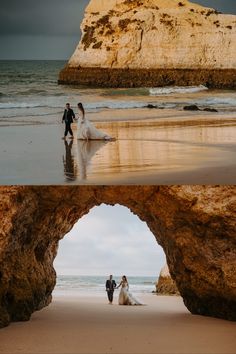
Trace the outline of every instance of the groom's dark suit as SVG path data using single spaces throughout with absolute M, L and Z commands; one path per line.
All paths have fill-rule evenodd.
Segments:
M 62 120 L 62 123 L 64 120 L 65 124 L 65 131 L 64 136 L 66 137 L 68 133 L 69 132 L 73 137 L 73 133 L 71 127 L 72 122 L 73 124 L 73 119 L 75 119 L 75 115 L 73 110 L 70 107 L 69 109 L 65 109 Z
M 114 302 L 113 301 L 113 296 L 114 290 L 116 286 L 116 282 L 114 280 L 110 280 L 110 279 L 106 281 L 106 289 L 108 298 L 110 303 Z

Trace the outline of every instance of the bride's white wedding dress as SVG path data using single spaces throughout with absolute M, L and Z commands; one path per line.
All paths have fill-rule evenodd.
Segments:
M 144 305 L 138 301 L 129 291 L 129 287 L 127 283 L 126 284 L 122 284 L 121 289 L 119 295 L 119 305 Z
M 112 137 L 98 129 L 84 116 L 78 118 L 77 129 L 77 138 L 80 140 L 112 140 Z

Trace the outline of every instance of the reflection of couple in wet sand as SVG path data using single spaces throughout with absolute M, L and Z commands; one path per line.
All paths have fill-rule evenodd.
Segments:
M 102 140 L 78 140 L 74 145 L 74 149 L 72 149 L 73 145 L 73 139 L 69 143 L 66 139 L 64 140 L 65 146 L 65 154 L 63 157 L 64 173 L 68 182 L 77 180 L 80 174 L 80 181 L 86 180 L 87 176 L 87 170 L 92 159 L 95 154 L 103 147 L 108 143 L 108 140 L 100 139 Z
M 73 181 L 77 179 L 77 171 L 78 173 L 77 163 L 72 152 L 73 140 L 69 141 L 71 142 L 69 144 L 65 138 L 65 154 L 63 157 L 64 173 L 66 177 L 67 181 Z
M 109 302 L 110 305 L 111 303 L 112 305 L 113 299 L 114 290 L 120 288 L 119 299 L 118 301 L 119 305 L 144 305 L 141 303 L 130 293 L 129 288 L 129 284 L 126 276 L 124 275 L 123 275 L 119 285 L 117 287 L 114 279 L 113 281 L 113 277 L 111 274 L 109 278 L 106 282 L 106 290 Z
M 78 103 L 78 111 L 79 116 L 78 119 L 76 119 L 74 112 L 70 107 L 70 103 L 66 103 L 66 107 L 63 115 L 62 122 L 65 122 L 65 131 L 63 139 L 67 139 L 66 138 L 69 132 L 70 135 L 72 140 L 74 138 L 72 129 L 71 128 L 71 124 L 73 123 L 73 119 L 77 120 L 77 134 L 77 139 L 82 140 L 107 140 L 105 141 L 114 140 L 109 135 L 96 128 L 85 116 L 85 112 L 82 103 Z

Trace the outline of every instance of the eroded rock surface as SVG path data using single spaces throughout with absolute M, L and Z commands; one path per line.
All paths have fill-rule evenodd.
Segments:
M 102 86 L 112 86 L 116 87 L 129 86 L 149 86 L 206 84 L 210 87 L 235 87 L 236 75 L 236 16 L 219 14 L 216 10 L 198 5 L 185 0 L 91 0 L 86 9 L 84 19 L 81 25 L 82 36 L 80 42 L 65 69 L 60 74 L 59 83 L 75 83 Z
M 156 284 L 156 293 L 159 295 L 179 295 L 179 292 L 175 282 L 171 277 L 167 263 L 161 270 L 158 280 Z
M 1 217 L 0 236 L 0 325 L 5 326 L 11 321 L 28 320 L 33 311 L 38 310 L 50 303 L 51 299 L 51 294 L 56 282 L 56 276 L 53 266 L 53 261 L 57 253 L 58 243 L 77 221 L 93 207 L 105 203 L 111 205 L 120 204 L 126 206 L 142 220 L 146 222 L 150 229 L 165 252 L 171 276 L 175 281 L 186 306 L 194 314 L 208 315 L 232 320 L 236 320 L 236 246 L 235 223 L 235 187 L 225 186 L 174 186 L 170 187 L 164 186 L 70 186 L 28 187 L 30 186 L 8 187 L 1 186 L 0 191 L 0 213 Z

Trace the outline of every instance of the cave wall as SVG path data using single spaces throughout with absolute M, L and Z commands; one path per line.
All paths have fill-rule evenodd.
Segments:
M 120 204 L 126 206 L 142 220 L 146 222 L 158 242 L 164 249 L 171 276 L 175 281 L 186 306 L 194 314 L 213 316 L 236 321 L 236 250 L 235 221 L 235 186 L 92 186 L 74 186 L 66 187 L 62 186 L 34 187 L 27 186 L 7 187 L 1 186 L 0 191 L 0 213 L 2 222 L 0 228 L 0 326 L 4 326 L 13 321 L 28 320 L 34 311 L 39 310 L 51 302 L 51 294 L 56 282 L 56 276 L 53 266 L 53 261 L 57 253 L 58 243 L 77 221 L 93 207 L 105 203 L 111 205 Z

